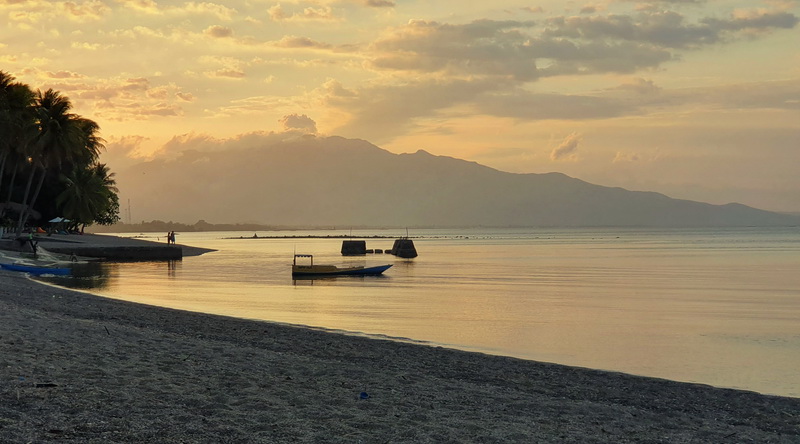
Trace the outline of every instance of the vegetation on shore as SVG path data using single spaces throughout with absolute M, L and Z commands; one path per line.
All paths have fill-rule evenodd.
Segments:
M 253 223 L 229 224 L 212 224 L 202 220 L 199 221 L 194 224 L 188 224 L 170 221 L 152 220 L 139 223 L 117 223 L 113 225 L 107 225 L 103 227 L 95 227 L 90 230 L 95 233 L 117 233 L 148 232 L 163 232 L 167 231 L 188 232 L 227 231 L 263 231 L 281 229 L 277 227 Z
M 89 231 L 96 233 L 111 233 L 164 232 L 168 231 L 185 232 L 241 231 L 267 231 L 300 230 L 310 229 L 317 230 L 337 230 L 336 226 L 298 226 L 276 225 L 267 225 L 255 223 L 239 223 L 231 224 L 227 223 L 215 224 L 200 220 L 193 224 L 189 224 L 170 221 L 153 220 L 151 221 L 143 221 L 139 223 L 117 223 L 112 225 L 102 224 L 105 226 L 94 226 Z M 389 228 L 393 227 L 379 227 L 350 226 L 346 227 L 337 227 L 341 229 Z
M 34 91 L 26 84 L 15 82 L 15 77 L 0 70 L 0 227 L 15 228 L 18 236 L 30 221 L 40 226 L 55 217 L 69 220 L 59 228 L 75 229 L 96 223 L 106 225 L 119 221 L 119 203 L 113 175 L 105 164 L 99 163 L 98 158 L 105 142 L 99 135 L 99 126 L 93 121 L 71 112 L 72 104 L 69 98 L 52 89 Z

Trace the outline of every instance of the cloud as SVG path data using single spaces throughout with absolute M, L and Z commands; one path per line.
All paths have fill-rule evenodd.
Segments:
M 522 90 L 512 90 L 491 94 L 482 95 L 477 102 L 478 109 L 483 113 L 494 116 L 503 117 L 509 117 L 521 120 L 569 119 L 575 120 L 609 118 L 632 114 L 636 110 L 635 106 L 613 98 L 582 95 L 532 93 Z
M 558 147 L 552 150 L 549 158 L 554 161 L 567 160 L 576 160 L 578 147 L 582 139 L 581 135 L 577 133 L 572 133 L 565 138 Z
M 163 15 L 167 14 L 176 15 L 201 15 L 212 16 L 220 20 L 229 21 L 237 14 L 237 10 L 223 5 L 209 2 L 184 2 L 179 6 L 159 6 L 158 3 L 152 0 L 116 0 L 117 3 L 121 4 L 125 7 L 151 15 Z
M 180 11 L 191 14 L 202 15 L 211 15 L 221 20 L 228 21 L 232 20 L 237 13 L 236 9 L 231 8 L 218 4 L 206 2 L 186 2 L 182 7 L 174 9 L 176 11 Z
M 294 99 L 290 98 L 271 96 L 254 96 L 238 99 L 230 100 L 229 104 L 218 109 L 214 110 L 214 117 L 220 117 L 225 116 L 260 115 L 264 113 L 293 108 L 297 109 L 298 105 Z
M 599 4 L 588 4 L 581 7 L 579 13 L 582 14 L 594 14 L 605 9 L 605 5 Z
M 333 14 L 332 8 L 329 6 L 324 6 L 317 8 L 311 7 L 307 7 L 302 10 L 302 12 L 290 13 L 286 12 L 281 4 L 277 4 L 268 9 L 268 14 L 273 21 L 285 21 L 289 22 L 296 21 L 330 21 L 339 20 Z
M 493 76 L 514 79 L 520 82 L 529 82 L 548 76 L 602 73 L 629 73 L 644 68 L 653 68 L 673 58 L 670 52 L 655 45 L 631 41 L 598 39 L 590 40 L 572 39 L 551 31 L 536 36 L 532 31 L 534 22 L 480 20 L 461 25 L 456 25 L 417 20 L 394 30 L 375 41 L 371 47 L 370 63 L 375 69 L 455 76 Z
M 203 73 L 207 78 L 232 79 L 242 79 L 247 77 L 244 69 L 251 64 L 247 62 L 234 57 L 220 56 L 204 56 L 199 58 L 199 62 L 205 65 L 212 65 L 217 67 L 214 69 L 204 71 Z
M 526 12 L 533 13 L 537 14 L 544 13 L 544 9 L 540 6 L 535 6 L 537 7 L 521 7 L 520 9 Z
M 415 118 L 433 116 L 440 110 L 461 104 L 466 105 L 472 103 L 484 92 L 507 88 L 505 82 L 492 79 L 445 80 L 426 79 L 399 85 L 389 84 L 373 85 L 349 90 L 337 82 L 329 80 L 316 92 L 324 103 L 350 115 L 350 121 L 337 129 L 344 134 L 379 142 L 390 139 L 399 134 L 405 133 L 413 127 Z
M 152 0 L 116 0 L 117 3 L 121 4 L 126 7 L 149 14 L 154 14 L 152 15 L 160 14 L 161 12 L 156 2 Z
M 651 80 L 640 78 L 635 78 L 618 86 L 613 89 L 625 91 L 631 91 L 643 95 L 657 94 L 662 89 Z
M 612 162 L 614 163 L 631 162 L 636 162 L 640 161 L 641 157 L 638 153 L 632 152 L 626 152 L 618 151 L 615 155 L 615 157 Z
M 44 73 L 48 78 L 55 79 L 77 79 L 86 78 L 86 76 L 81 74 L 69 71 L 48 72 L 49 71 Z
M 331 45 L 326 43 L 316 41 L 306 37 L 290 36 L 284 36 L 278 41 L 274 43 L 274 46 L 285 48 L 296 48 L 319 49 L 327 49 L 331 48 Z
M 719 108 L 734 109 L 756 109 L 789 110 L 800 111 L 800 78 L 790 80 L 742 83 L 709 87 L 699 87 L 678 89 L 670 91 L 662 91 L 661 95 L 671 103 L 676 104 L 694 103 L 696 105 L 702 105 L 709 109 Z
M 79 50 L 92 51 L 97 51 L 102 49 L 106 49 L 112 47 L 109 45 L 102 45 L 97 43 L 80 42 L 74 41 L 70 43 L 70 48 Z
M 111 170 L 118 171 L 140 162 L 150 157 L 142 153 L 142 146 L 150 140 L 142 136 L 110 136 L 106 141 L 106 150 L 101 156 L 101 162 L 108 164 Z
M 115 121 L 146 120 L 152 117 L 175 117 L 183 115 L 182 109 L 178 105 L 163 102 L 148 104 L 133 102 L 100 102 L 95 106 L 99 116 Z
M 190 94 L 183 92 L 181 87 L 173 83 L 157 82 L 147 77 L 121 77 L 101 78 L 90 76 L 84 73 L 67 71 L 53 72 L 29 68 L 27 75 L 39 80 L 38 88 L 57 90 L 68 96 L 76 104 L 80 104 L 83 109 L 93 109 L 88 114 L 98 121 L 108 120 L 118 122 L 126 121 L 145 120 L 155 117 L 172 117 L 184 115 L 182 105 L 194 97 Z
M 658 11 L 644 11 L 635 16 L 615 14 L 587 17 L 555 17 L 548 19 L 543 36 L 550 37 L 597 41 L 604 39 L 651 44 L 661 48 L 681 49 L 693 49 L 737 37 L 737 32 L 758 30 L 764 32 L 777 28 L 793 28 L 799 19 L 791 13 L 780 11 L 740 11 L 727 19 L 703 18 L 697 23 L 689 23 L 685 16 L 675 11 L 656 10 Z
M 365 3 L 366 6 L 373 7 L 381 8 L 386 7 L 395 7 L 396 5 L 394 1 L 388 0 L 366 0 Z
M 278 121 L 282 124 L 285 131 L 301 132 L 308 134 L 316 134 L 317 132 L 316 122 L 306 115 L 291 114 L 285 116 Z
M 209 78 L 235 79 L 242 79 L 246 77 L 246 73 L 242 70 L 231 68 L 225 68 L 212 71 L 207 71 L 203 73 Z
M 68 18 L 80 22 L 93 21 L 102 19 L 105 16 L 110 13 L 111 9 L 104 2 L 96 0 L 91 0 L 78 3 L 69 1 L 63 3 L 63 7 Z
M 181 100 L 187 102 L 191 102 L 195 100 L 195 99 L 194 95 L 190 93 L 178 92 L 174 94 L 176 95 L 175 96 Z
M 204 30 L 204 34 L 214 38 L 225 38 L 233 36 L 233 29 L 229 28 L 218 25 L 210 26 Z
M 371 65 L 376 69 L 430 73 L 440 73 L 452 75 L 487 75 L 510 76 L 523 80 L 531 80 L 538 76 L 536 61 L 530 54 L 526 44 L 530 37 L 521 31 L 533 26 L 534 22 L 480 20 L 461 25 L 455 25 L 423 20 L 412 20 L 407 25 L 397 28 L 375 41 L 371 47 Z

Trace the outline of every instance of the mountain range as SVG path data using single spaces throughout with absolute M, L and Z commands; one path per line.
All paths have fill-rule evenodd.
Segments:
M 719 205 L 670 198 L 662 194 L 595 185 L 559 173 L 521 174 L 504 172 L 473 162 L 431 154 L 422 150 L 412 154 L 393 154 L 366 141 L 336 137 L 298 136 L 291 138 L 265 137 L 232 146 L 211 148 L 187 148 L 171 158 L 159 158 L 134 165 L 118 173 L 117 179 L 123 194 L 133 200 L 133 213 L 163 220 L 188 221 L 203 219 L 215 222 L 253 222 L 274 225 L 309 227 L 316 226 L 427 227 L 508 226 L 590 227 L 610 226 L 643 227 L 773 226 L 800 225 L 800 217 L 765 211 L 734 203 Z

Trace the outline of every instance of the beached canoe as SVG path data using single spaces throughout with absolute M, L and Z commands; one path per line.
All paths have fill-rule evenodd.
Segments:
M 313 262 L 313 255 L 304 255 L 296 254 L 292 266 L 292 275 L 295 277 L 307 277 L 311 276 L 315 277 L 334 276 L 370 276 L 379 275 L 392 266 L 391 264 L 367 267 L 363 266 L 343 267 L 339 267 L 332 265 L 315 265 Z M 297 257 L 310 259 L 310 264 L 307 265 L 297 264 Z
M 45 274 L 56 275 L 67 275 L 71 274 L 71 268 L 63 268 L 40 266 L 35 266 L 19 264 L 0 264 L 0 267 L 7 270 L 41 275 Z

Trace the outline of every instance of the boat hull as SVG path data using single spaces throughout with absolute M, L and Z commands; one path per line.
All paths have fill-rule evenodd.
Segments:
M 340 268 L 333 266 L 321 266 L 317 265 L 311 266 L 300 266 L 296 265 L 292 267 L 292 275 L 296 277 L 306 277 L 311 276 L 315 277 L 330 276 L 370 276 L 379 275 L 392 266 L 391 264 L 378 266 L 368 267 L 356 267 Z
M 30 266 L 18 264 L 0 264 L 0 267 L 11 271 L 24 272 L 32 274 L 36 274 L 43 275 L 41 274 L 60 275 L 67 275 L 71 274 L 71 268 L 62 268 L 46 267 Z

